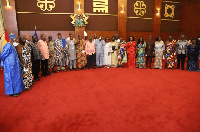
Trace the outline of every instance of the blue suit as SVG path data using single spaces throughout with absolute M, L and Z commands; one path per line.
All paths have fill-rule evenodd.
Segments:
M 100 65 L 100 68 L 103 64 L 104 51 L 105 41 L 103 40 L 100 41 L 98 40 L 95 41 L 96 56 L 96 64 L 99 68 Z
M 1 61 L 1 65 L 4 69 L 4 76 L 5 94 L 8 95 L 17 94 L 21 92 L 24 88 L 23 80 L 22 77 L 20 64 L 18 56 L 16 51 L 14 47 L 14 46 L 9 43 L 7 43 L 4 47 L 2 53 L 0 55 Z

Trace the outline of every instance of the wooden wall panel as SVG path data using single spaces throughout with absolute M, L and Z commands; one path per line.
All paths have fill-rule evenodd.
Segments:
M 126 40 L 126 36 L 127 28 L 126 29 L 127 25 L 127 0 L 118 0 L 118 32 L 119 38 L 123 38 L 123 40 Z M 122 5 L 124 8 L 124 12 L 121 12 Z
M 73 1 L 59 0 L 60 1 L 56 0 L 55 3 L 55 7 L 50 11 L 46 11 L 48 10 L 42 11 L 37 5 L 37 0 L 29 0 L 29 2 L 26 1 L 28 0 L 17 0 L 16 3 L 17 19 L 18 23 L 18 27 L 20 31 L 29 31 L 34 30 L 35 26 L 37 26 L 37 30 L 40 31 L 71 31 L 75 29 L 71 23 L 72 19 L 70 18 L 70 14 L 61 14 L 64 13 L 73 13 L 74 11 L 74 6 L 73 8 L 74 3 Z M 50 14 L 43 14 L 45 13 L 52 13 Z M 33 12 L 37 12 L 35 13 L 33 15 Z M 59 14 L 54 14 L 57 13 Z
M 161 9 L 159 10 L 161 11 L 162 0 L 154 0 L 153 15 L 153 26 L 152 24 L 153 30 L 153 34 L 156 34 L 154 35 L 159 36 L 160 35 L 161 27 L 161 15 L 157 15 L 156 12 L 157 14 L 157 9 Z
M 118 0 L 118 22 L 117 20 L 118 26 L 118 31 L 88 31 L 88 36 L 92 36 L 92 38 L 94 34 L 101 35 L 105 38 L 105 37 L 109 37 L 114 36 L 117 32 L 119 35 L 119 37 L 122 37 L 127 40 L 130 35 L 134 36 L 136 40 L 141 36 L 143 36 L 145 40 L 147 40 L 149 35 L 152 35 L 154 40 L 155 40 L 156 36 L 160 35 L 163 39 L 163 42 L 167 40 L 169 35 L 171 35 L 176 39 L 180 39 L 180 35 L 183 34 L 186 36 L 186 40 L 200 35 L 200 25 L 199 27 L 200 18 L 199 14 L 200 10 L 200 1 L 198 0 L 181 0 L 180 7 L 180 19 L 178 28 L 178 32 L 161 32 L 161 15 L 157 16 L 156 14 L 159 7 L 161 11 L 162 0 L 154 0 L 153 17 L 153 21 L 152 26 L 153 31 L 151 32 L 127 32 L 125 27 L 126 23 L 125 15 L 126 16 L 127 16 L 127 12 L 126 5 L 127 0 Z M 5 24 L 9 34 L 12 33 L 18 33 L 17 21 L 16 20 L 15 1 L 13 0 L 9 0 L 11 5 L 10 9 L 6 8 L 6 0 L 1 0 L 2 4 L 4 13 Z M 78 12 L 77 8 L 78 8 L 77 2 L 81 2 L 81 12 L 84 12 L 84 0 L 74 0 L 74 12 Z M 77 28 L 75 29 L 76 35 L 75 35 L 77 38 L 78 34 L 82 34 L 83 35 L 84 28 Z M 50 34 L 55 34 L 54 38 L 58 37 L 56 35 L 58 31 L 45 31 L 47 35 Z M 121 5 L 124 4 L 125 9 L 125 13 L 121 14 Z M 64 37 L 68 37 L 68 31 L 59 31 L 62 32 Z M 28 33 L 33 34 L 34 31 L 23 31 L 22 34 Z M 42 31 L 38 32 L 38 34 L 44 32 Z
M 89 24 L 86 27 L 86 31 L 117 31 L 117 0 L 109 0 L 103 1 L 99 0 L 100 3 L 96 4 L 98 5 L 102 4 L 109 8 L 103 8 L 102 6 L 98 6 L 100 7 L 95 9 L 102 9 L 102 11 L 100 10 L 93 10 L 94 6 L 94 1 L 92 0 L 85 0 L 85 4 L 86 3 L 84 7 L 85 7 L 85 13 L 89 13 L 89 17 L 90 17 L 88 20 Z M 109 9 L 104 11 L 103 9 Z M 109 3 L 106 3 L 107 2 Z
M 191 38 L 195 37 L 200 36 L 200 0 L 181 0 L 180 7 L 181 11 L 180 9 L 180 16 L 179 27 L 179 31 L 182 35 L 183 34 L 189 38 Z
M 80 14 L 79 15 L 83 13 L 84 14 L 85 13 L 84 8 L 84 0 L 74 0 L 74 13 Z M 78 35 L 80 35 L 84 36 L 85 27 L 79 28 L 80 27 L 75 27 L 75 37 L 74 35 L 75 39 L 78 39 Z M 78 10 L 78 3 L 82 4 L 81 5 L 81 10 Z
M 153 11 L 153 7 L 154 1 L 152 0 L 144 0 L 140 1 L 136 0 L 128 0 L 127 3 L 127 31 L 145 32 L 152 32 L 152 27 Z
M 18 29 L 16 17 L 15 2 L 15 0 L 9 0 L 10 4 L 11 7 L 7 8 L 9 7 L 6 7 L 6 0 L 1 0 L 2 4 L 3 11 L 4 15 L 5 26 L 7 30 L 8 34 L 13 33 L 17 34 L 18 36 Z

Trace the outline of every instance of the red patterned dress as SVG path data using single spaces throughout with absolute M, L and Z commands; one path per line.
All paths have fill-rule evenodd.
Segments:
M 131 42 L 128 42 L 126 45 L 128 53 L 128 68 L 134 68 L 135 66 L 135 59 L 136 45 L 137 45 L 135 41 Z
M 176 60 L 176 40 L 172 40 L 171 42 L 167 41 L 166 44 L 166 52 L 165 59 L 166 57 L 167 68 L 173 68 L 175 66 Z

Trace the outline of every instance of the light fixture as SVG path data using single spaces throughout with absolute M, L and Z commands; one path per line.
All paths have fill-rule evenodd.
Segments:
M 124 6 L 121 6 L 121 13 L 125 12 L 124 11 Z
M 6 4 L 7 3 L 6 7 L 11 7 L 9 1 L 10 0 L 6 0 Z
M 78 10 L 81 10 L 81 5 L 82 4 L 78 3 Z
M 160 9 L 158 7 L 156 15 L 160 15 Z

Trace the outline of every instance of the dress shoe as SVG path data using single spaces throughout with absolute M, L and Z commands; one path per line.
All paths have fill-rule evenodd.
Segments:
M 12 95 L 8 95 L 11 97 L 19 97 L 19 94 L 10 94 Z
M 23 89 L 27 91 L 31 91 L 33 89 L 27 88 Z

